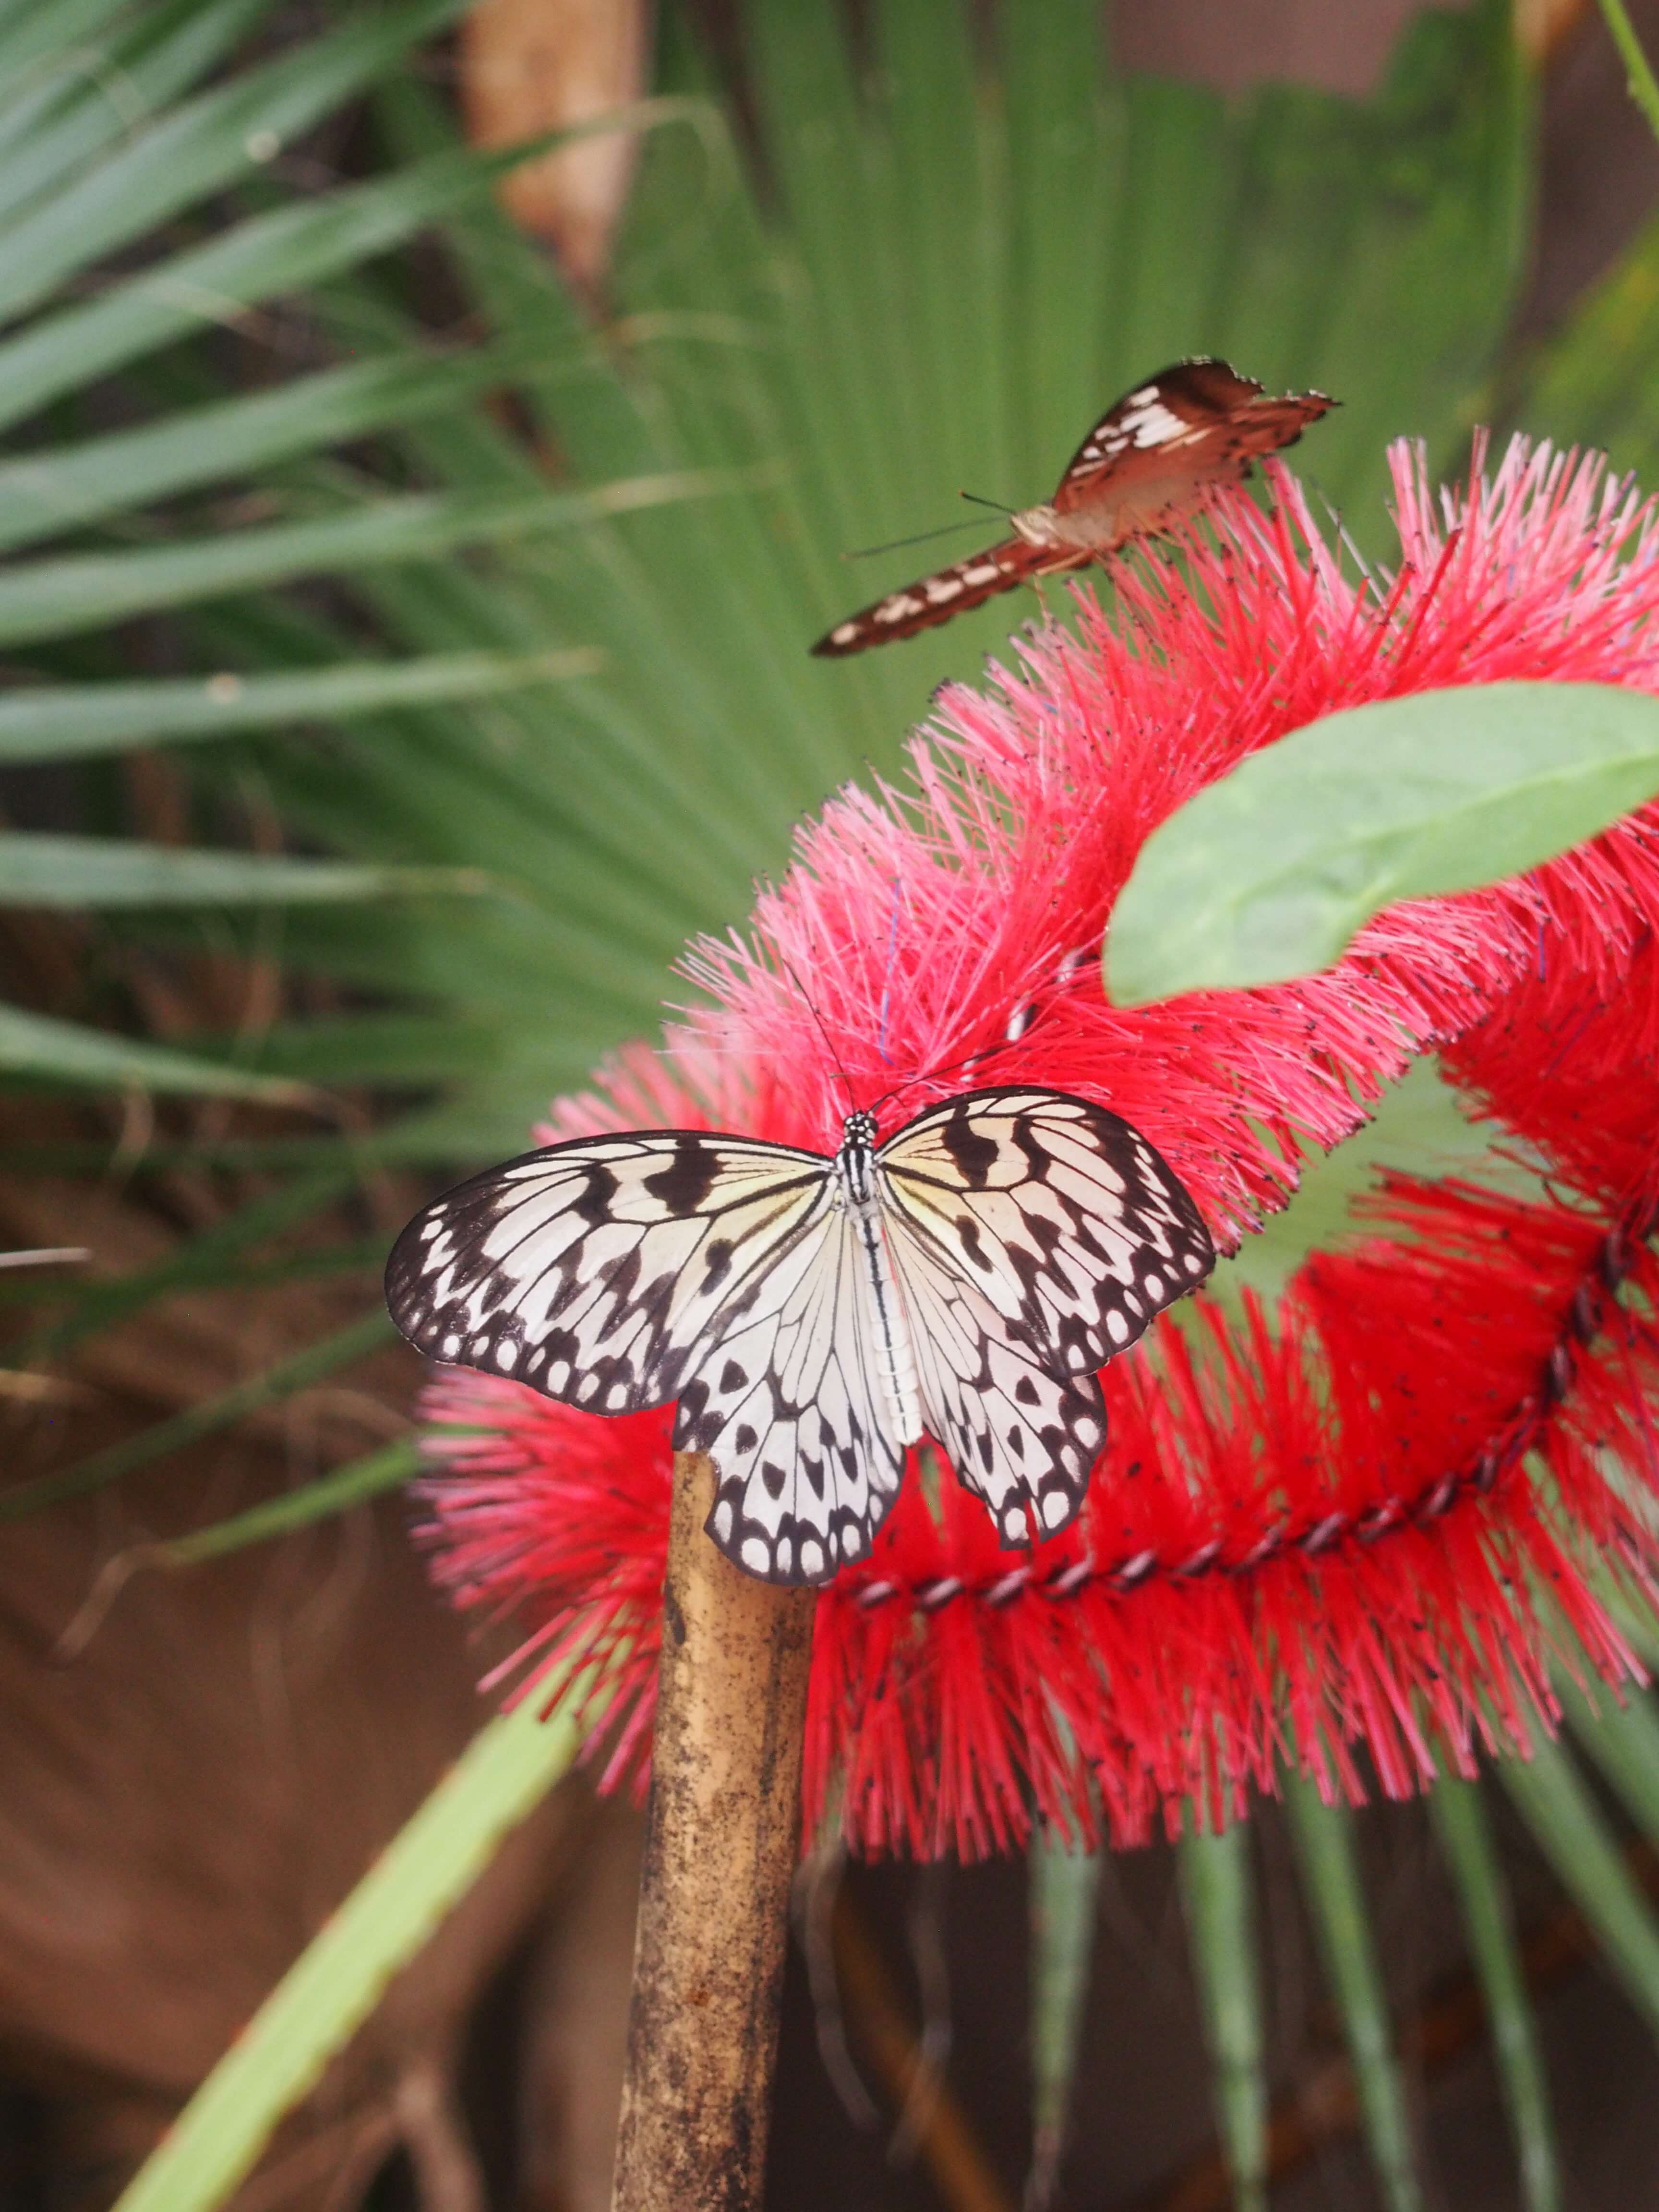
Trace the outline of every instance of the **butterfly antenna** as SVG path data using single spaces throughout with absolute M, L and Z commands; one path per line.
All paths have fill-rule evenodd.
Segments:
M 870 548 L 842 552 L 840 557 L 844 560 L 857 560 L 929 542 L 975 526 L 971 519 Z
M 884 1066 L 891 1066 L 886 1046 L 901 901 L 903 896 L 902 878 L 895 878 L 890 910 L 883 987 L 878 1015 L 878 1054 Z
M 1321 491 L 1319 496 L 1340 543 L 1354 561 L 1357 570 L 1379 598 L 1382 596 L 1376 575 L 1354 541 L 1346 525 L 1343 514 Z
M 1011 515 L 1018 510 L 1013 507 L 983 495 L 963 489 L 959 491 L 958 496 L 963 500 L 991 508 L 1006 515 Z
M 849 1109 L 855 1103 L 854 1088 L 830 1036 L 811 997 L 791 964 L 785 960 L 782 964 L 817 1029 L 848 1094 Z
M 926 1084 L 943 1083 L 954 1074 L 963 1073 L 992 1060 L 1006 1048 L 1008 1040 L 996 1040 L 980 1046 L 956 1061 L 917 1071 L 903 1078 L 869 1103 L 869 1111 L 878 1114 L 885 1105 L 909 1089 Z

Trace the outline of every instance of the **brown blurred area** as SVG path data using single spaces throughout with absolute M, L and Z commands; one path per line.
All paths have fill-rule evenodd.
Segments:
M 155 1536 L 202 1525 L 404 1431 L 416 1373 L 413 1357 L 392 1350 L 88 1501 L 9 1529 L 0 1573 L 0 1690 L 7 1753 L 0 1832 L 0 2212 L 93 2212 L 106 2205 L 206 2069 L 480 1723 L 479 1653 L 428 1588 L 399 1499 L 185 1573 L 140 1571 L 111 1595 L 106 1563 Z M 639 1820 L 575 1782 L 527 1823 L 284 2132 L 237 2203 L 245 2212 L 604 2212 L 621 2062 Z M 896 1993 L 841 2020 L 792 1961 L 770 2200 L 781 2208 L 1016 2205 L 1030 2149 L 1023 1867 L 855 1869 L 847 1893 Z M 1082 2207 L 1175 2205 L 1212 2136 L 1208 2090 L 1166 1852 L 1109 1865 L 1064 2201 Z M 369 1278 L 235 1302 L 177 1296 L 86 1349 L 57 1401 L 0 1400 L 13 1472 L 25 1476 L 180 1409 L 363 1309 Z M 1525 26 L 1544 68 L 1542 179 L 1536 258 L 1519 325 L 1545 332 L 1659 204 L 1659 161 L 1593 5 L 1526 0 Z M 1237 89 L 1278 77 L 1363 93 L 1382 73 L 1411 0 L 1117 0 L 1114 35 L 1125 64 Z M 580 118 L 637 95 L 648 75 L 649 17 L 623 0 L 482 0 L 459 44 L 462 108 L 481 143 Z M 1578 2205 L 1659 2203 L 1638 2112 L 1659 2081 L 1635 2018 L 1588 1967 L 1552 1993 L 1543 2013 Z M 127 1188 L 117 1176 L 98 1192 L 33 1181 L 0 1186 L 0 1244 L 84 1240 L 112 1274 L 155 1262 L 223 1210 L 223 1196 L 186 1178 Z M 860 2130 L 819 2054 L 843 2036 L 879 2087 L 871 2052 L 925 2026 L 939 1991 L 915 1960 L 946 1960 L 951 2039 L 945 2116 L 972 2140 L 979 2181 L 935 2159 L 940 2108 L 908 2130 L 912 2157 L 889 2159 L 893 2106 Z M 1457 1960 L 1458 1937 L 1414 1809 L 1366 1825 L 1394 1995 L 1407 2013 Z M 1506 2133 L 1490 2065 L 1478 2045 L 1414 2083 L 1440 2202 L 1480 2209 L 1514 2201 Z M 631 157 L 614 135 L 520 178 L 508 204 L 595 295 Z M 1271 1820 L 1262 1823 L 1278 2007 L 1275 2079 L 1289 2083 L 1336 2044 Z M 1334 2128 L 1274 2191 L 1275 2206 L 1369 2205 L 1373 2187 L 1351 2131 Z M 1659 0 L 1632 0 L 1637 30 L 1659 55 Z M 703 1 L 726 35 L 734 10 Z

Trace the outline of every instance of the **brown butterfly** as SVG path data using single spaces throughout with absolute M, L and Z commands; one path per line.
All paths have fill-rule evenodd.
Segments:
M 1208 486 L 1242 480 L 1255 459 L 1284 449 L 1337 403 L 1318 391 L 1265 398 L 1262 386 L 1218 359 L 1200 356 L 1176 363 L 1127 393 L 1100 419 L 1063 473 L 1051 502 L 1011 514 L 1015 536 L 890 593 L 836 625 L 811 648 L 817 656 L 845 656 L 888 640 L 912 636 L 1026 580 L 1101 562 L 1133 538 L 1166 529 L 1200 503 Z

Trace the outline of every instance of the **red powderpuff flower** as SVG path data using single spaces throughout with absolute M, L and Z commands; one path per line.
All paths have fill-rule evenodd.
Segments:
M 742 938 L 697 946 L 689 965 L 712 1000 L 654 1054 L 636 1048 L 555 1112 L 545 1140 L 622 1126 L 716 1126 L 832 1150 L 848 1103 L 878 1104 L 889 1130 L 937 1097 L 988 1082 L 1036 1082 L 1098 1099 L 1146 1132 L 1186 1181 L 1224 1249 L 1291 1197 L 1308 1146 L 1335 1146 L 1417 1055 L 1437 1051 L 1443 1076 L 1534 1178 L 1527 1189 L 1392 1177 L 1373 1201 L 1375 1235 L 1310 1257 L 1273 1307 L 1200 1297 L 1103 1371 L 1110 1431 L 1078 1521 L 1030 1553 L 1001 1550 L 987 1513 L 924 1446 L 872 1552 L 818 1598 L 805 1791 L 813 1820 L 833 1802 L 857 1846 L 969 1856 L 1018 1843 L 1036 1815 L 1131 1843 L 1189 1799 L 1219 1820 L 1291 1753 L 1331 1792 L 1402 1791 L 1556 1719 L 1547 1668 L 1552 1648 L 1613 1680 L 1636 1668 L 1609 1609 L 1615 1593 L 1652 1595 L 1656 1267 L 1646 1241 L 1659 1218 L 1659 808 L 1518 881 L 1384 914 L 1328 973 L 1295 983 L 1116 1010 L 1102 995 L 1097 950 L 1140 844 L 1170 811 L 1249 752 L 1335 708 L 1439 687 L 1522 678 L 1601 681 L 1659 692 L 1659 539 L 1651 514 L 1601 465 L 1516 442 L 1493 476 L 1434 501 L 1419 455 L 1394 454 L 1402 560 L 1391 582 L 1349 579 L 1282 471 L 1273 517 L 1232 498 L 1183 541 L 1184 565 L 1120 568 L 1114 617 L 1079 594 L 1080 632 L 1040 628 L 984 694 L 957 686 L 911 747 L 908 782 L 831 801 Z M 444 1474 L 427 1486 L 439 1578 L 464 1605 L 519 1611 L 537 1624 L 520 1660 L 526 1684 L 558 1659 L 594 1650 L 628 1670 L 606 1778 L 639 1772 L 648 1732 L 670 1482 L 667 1414 L 601 1420 L 501 1380 L 452 1372 L 428 1396 Z

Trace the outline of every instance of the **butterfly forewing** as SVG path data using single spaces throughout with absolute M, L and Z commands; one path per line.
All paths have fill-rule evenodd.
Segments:
M 1040 555 L 1028 541 L 1017 537 L 936 572 L 861 609 L 821 637 L 811 650 L 822 658 L 853 653 L 886 639 L 908 637 L 945 622 L 1026 580 L 1040 565 Z
M 387 1267 L 387 1304 L 402 1332 L 428 1356 L 514 1376 L 555 1397 L 608 1414 L 641 1409 L 674 1398 L 702 1352 L 784 1291 L 790 1255 L 811 1241 L 830 1209 L 829 1160 L 788 1148 L 692 1131 L 597 1137 L 530 1154 L 479 1176 L 435 1201 L 402 1232 Z
M 890 1139 L 877 1156 L 896 1253 L 902 1261 L 909 1239 L 930 1250 L 945 1267 L 975 1288 L 1040 1364 L 1074 1375 L 1097 1368 L 1140 1335 L 1156 1313 L 1194 1286 L 1214 1265 L 1214 1247 L 1192 1200 L 1172 1170 L 1139 1133 L 1107 1109 L 1066 1094 L 1018 1087 L 970 1093 L 928 1109 Z

